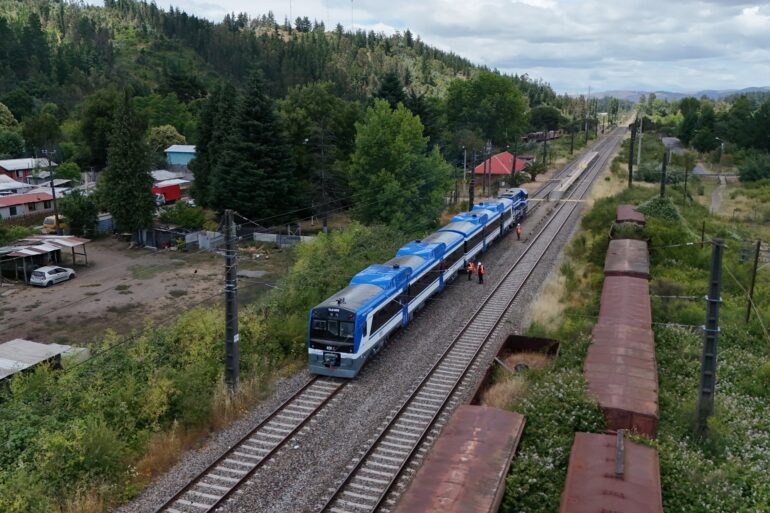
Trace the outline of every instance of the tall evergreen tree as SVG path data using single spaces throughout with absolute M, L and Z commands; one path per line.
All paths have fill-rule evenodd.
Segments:
M 399 103 L 404 103 L 406 99 L 403 86 L 398 76 L 395 71 L 389 71 L 382 77 L 379 89 L 375 95 L 375 97 L 383 99 L 387 101 L 392 109 L 395 109 Z
M 247 89 L 234 114 L 234 125 L 225 138 L 220 155 L 212 165 L 211 188 L 211 206 L 219 210 L 230 208 L 251 219 L 271 217 L 271 223 L 280 221 L 281 215 L 297 205 L 292 174 L 293 162 L 283 127 L 273 112 L 273 102 L 266 96 L 261 72 L 256 71 L 251 74 Z
M 213 168 L 219 157 L 223 143 L 232 124 L 233 107 L 237 102 L 237 93 L 231 85 L 219 86 L 208 98 L 202 110 L 198 124 L 198 139 L 196 147 L 196 156 L 189 166 L 195 177 L 192 192 L 194 199 L 202 206 L 211 206 L 211 180 Z
M 100 194 L 107 209 L 112 215 L 118 229 L 125 232 L 133 232 L 151 225 L 155 208 L 155 200 L 151 191 L 153 184 L 150 168 L 149 152 L 144 139 L 145 129 L 135 112 L 129 95 L 126 91 L 116 109 L 113 128 L 107 154 L 107 164 L 103 180 L 100 184 Z

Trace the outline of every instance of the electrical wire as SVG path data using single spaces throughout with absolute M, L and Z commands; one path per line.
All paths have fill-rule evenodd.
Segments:
M 762 328 L 763 333 L 765 337 L 770 343 L 770 334 L 767 329 L 761 317 L 760 312 L 752 298 L 749 298 L 748 292 L 739 281 L 732 272 L 728 266 L 723 264 L 724 269 L 726 270 L 728 274 L 733 280 L 745 295 L 752 309 L 755 313 L 755 315 Z

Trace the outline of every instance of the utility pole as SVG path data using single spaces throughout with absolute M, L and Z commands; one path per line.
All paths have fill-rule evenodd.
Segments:
M 697 420 L 695 434 L 697 438 L 701 438 L 707 433 L 707 420 L 714 412 L 714 396 L 716 380 L 717 360 L 717 346 L 719 330 L 719 306 L 721 302 L 720 292 L 722 267 L 723 239 L 714 239 L 712 247 L 712 256 L 709 293 L 706 299 L 707 303 L 706 323 L 704 327 L 704 342 L 701 360 L 701 374 L 697 407 Z
M 486 147 L 485 147 L 482 153 L 482 157 L 484 160 L 483 164 L 482 183 L 482 194 L 486 194 L 486 186 L 487 166 L 486 151 Z
M 635 122 L 630 125 L 631 131 L 630 144 L 629 148 L 628 167 L 628 172 L 629 176 L 628 181 L 628 187 L 631 188 L 633 183 L 633 164 L 634 146 L 636 134 L 636 126 Z
M 639 129 L 639 141 L 637 155 L 637 160 L 636 164 L 638 168 L 640 166 L 643 138 L 643 118 L 644 117 L 640 118 Z
M 225 303 L 226 308 L 225 327 L 225 381 L 231 394 L 236 391 L 239 381 L 239 367 L 240 363 L 238 321 L 237 292 L 237 256 L 236 233 L 232 210 L 228 209 L 224 211 L 225 223 Z
M 55 228 L 55 233 L 58 235 L 63 235 L 60 224 L 58 212 L 56 193 L 54 181 L 54 175 L 53 173 L 51 157 L 55 155 L 55 150 L 42 150 L 42 153 L 46 155 L 50 184 L 54 214 Z
M 761 248 L 761 240 L 757 240 L 756 245 L 752 275 L 752 277 L 748 297 L 746 316 L 746 323 L 748 324 L 750 320 L 751 313 L 753 301 L 753 294 L 758 266 L 759 257 Z
M 470 177 L 469 194 L 469 202 L 468 211 L 472 210 L 474 204 L 475 190 L 475 177 L 476 161 L 477 163 L 476 156 L 476 151 L 474 148 L 473 153 L 473 159 L 472 172 Z
M 463 185 L 462 189 L 464 194 L 465 188 L 466 190 L 467 168 L 467 150 L 465 146 L 463 146 Z
M 666 182 L 667 170 L 668 154 L 667 150 L 664 150 L 662 167 L 660 183 L 660 196 L 662 199 L 665 195 Z
M 492 146 L 491 141 L 488 140 L 485 146 L 485 189 L 487 196 L 491 196 L 491 181 L 492 167 L 491 156 Z
M 517 158 L 517 145 L 518 143 L 517 136 L 514 136 L 514 148 L 512 160 L 511 181 L 511 185 L 514 185 L 515 181 L 516 166 Z

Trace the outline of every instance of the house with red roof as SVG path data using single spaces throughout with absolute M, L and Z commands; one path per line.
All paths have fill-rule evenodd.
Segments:
M 19 194 L 0 197 L 0 219 L 6 219 L 13 218 L 50 211 L 52 210 L 52 195 L 44 192 L 37 193 Z
M 29 182 L 30 178 L 39 172 L 47 172 L 49 167 L 57 167 L 56 163 L 45 158 L 21 158 L 17 159 L 10 159 L 0 160 L 0 173 L 14 180 L 21 182 Z
M 505 151 L 492 156 L 486 161 L 487 171 L 495 180 L 503 176 L 510 176 L 513 164 L 513 155 L 509 152 Z M 521 172 L 529 165 L 530 161 L 516 156 L 515 172 Z M 475 175 L 483 175 L 485 170 L 485 163 L 483 162 L 474 168 Z

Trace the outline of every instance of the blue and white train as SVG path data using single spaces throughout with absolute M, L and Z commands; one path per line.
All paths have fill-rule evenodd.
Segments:
M 383 264 L 372 265 L 355 275 L 348 286 L 312 309 L 309 316 L 308 343 L 310 372 L 321 375 L 349 378 L 356 376 L 368 358 L 381 349 L 392 332 L 410 322 L 415 312 L 423 306 L 430 297 L 442 291 L 446 284 L 455 278 L 458 272 L 527 215 L 528 193 L 523 189 L 508 189 L 502 198 L 479 203 L 469 212 L 459 214 L 448 224 L 421 240 L 412 241 L 400 248 L 394 258 Z

